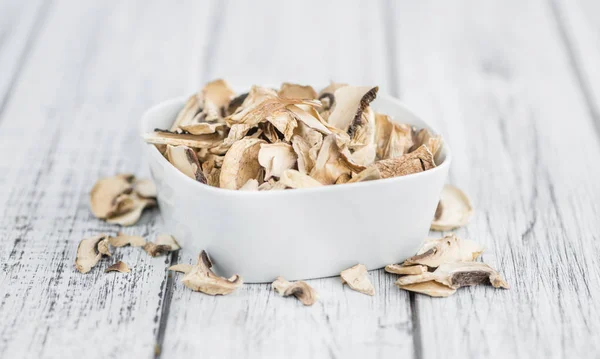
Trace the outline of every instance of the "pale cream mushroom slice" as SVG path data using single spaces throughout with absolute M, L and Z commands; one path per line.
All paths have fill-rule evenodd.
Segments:
M 310 105 L 302 104 L 291 104 L 286 107 L 289 112 L 293 114 L 294 118 L 299 122 L 303 123 L 310 128 L 323 134 L 328 135 L 332 133 L 337 133 L 341 131 L 332 126 L 327 123 L 315 109 L 314 103 Z
M 205 177 L 195 151 L 188 147 L 184 146 L 174 146 L 168 145 L 166 153 L 167 155 L 167 160 L 176 168 L 188 177 L 205 184 L 207 181 L 206 177 Z
M 208 148 L 215 147 L 224 141 L 224 134 L 220 133 L 215 133 L 199 135 L 185 134 L 171 132 L 157 129 L 153 132 L 143 134 L 142 137 L 147 143 L 156 144 L 178 146 L 185 146 L 193 148 Z
M 284 297 L 293 296 L 297 298 L 302 304 L 306 306 L 310 306 L 314 304 L 318 299 L 318 295 L 316 291 L 309 285 L 303 281 L 290 282 L 279 276 L 272 284 L 272 288 L 280 295 Z
M 428 129 L 425 128 L 418 131 L 413 130 L 413 141 L 414 143 L 409 152 L 411 152 L 424 145 L 427 146 L 433 155 L 434 159 L 439 162 L 440 151 L 443 145 L 443 141 L 441 136 L 432 134 Z
M 245 137 L 248 133 L 253 127 L 252 125 L 242 124 L 233 124 L 230 128 L 226 138 L 220 143 L 213 147 L 208 150 L 211 154 L 222 155 L 226 154 L 233 144 L 238 141 Z
M 127 246 L 136 247 L 140 247 L 146 244 L 145 239 L 141 236 L 129 235 L 119 232 L 116 237 L 108 237 L 108 241 L 112 247 L 122 247 Z
M 368 167 L 353 177 L 348 181 L 345 183 L 351 183 L 362 182 L 381 179 L 382 177 L 380 172 L 378 168 L 376 167 Z
M 234 143 L 230 150 L 226 153 L 220 173 L 220 187 L 223 188 L 236 190 L 243 186 L 250 178 L 258 179 L 260 173 L 262 168 L 258 160 L 258 155 L 262 144 L 267 143 L 259 139 L 243 139 Z
M 339 83 L 331 82 L 328 86 L 321 90 L 318 95 L 318 100 L 320 100 L 322 104 L 322 111 L 330 111 L 336 103 L 335 98 L 335 91 L 340 88 L 344 87 L 349 85 L 343 83 Z
M 99 262 L 103 255 L 109 256 L 108 247 L 108 235 L 104 234 L 100 234 L 92 237 L 81 240 L 78 246 L 75 264 L 77 270 L 82 273 L 88 273 Z
M 127 273 L 131 272 L 131 271 L 127 264 L 121 261 L 119 261 L 105 269 L 105 273 L 114 272 Z
M 350 131 L 355 132 L 357 126 L 365 120 L 362 118 L 363 112 L 376 97 L 378 91 L 378 87 L 367 87 L 345 86 L 336 90 L 334 94 L 335 98 L 335 105 L 328 119 L 329 124 L 345 132 Z
M 291 83 L 282 83 L 278 92 L 278 96 L 285 98 L 308 99 L 317 99 L 317 94 L 313 87 L 306 85 L 302 85 Z
M 436 166 L 432 154 L 426 146 L 421 146 L 416 150 L 401 157 L 377 161 L 372 165 L 378 168 L 383 178 L 403 176 L 428 170 L 433 168 Z
M 258 155 L 258 162 L 265 170 L 265 180 L 268 180 L 273 177 L 280 178 L 284 171 L 293 168 L 296 164 L 297 160 L 297 156 L 291 145 L 279 142 L 281 143 L 274 143 L 270 144 L 266 143 L 261 143 Z
M 188 98 L 182 110 L 180 110 L 175 120 L 169 130 L 173 132 L 177 131 L 181 125 L 186 124 L 191 122 L 194 117 L 202 111 L 202 97 L 201 92 L 194 94 Z
M 376 113 L 375 116 L 375 136 L 376 152 L 378 159 L 391 159 L 400 157 L 409 151 L 413 145 L 413 141 L 412 128 L 408 125 L 394 123 L 388 115 Z
M 230 102 L 236 94 L 226 81 L 221 79 L 217 79 L 206 84 L 202 90 L 203 102 L 204 107 L 202 112 L 206 114 L 204 121 L 207 122 L 212 122 L 221 121 L 226 113 L 226 110 Z
M 349 166 L 348 161 L 344 161 L 335 140 L 335 135 L 330 135 L 325 138 L 321 147 L 313 169 L 309 175 L 319 182 L 326 185 L 334 184 L 341 175 L 346 174 L 351 174 L 352 170 Z
M 298 170 L 302 173 L 307 174 L 311 171 L 314 166 L 315 161 L 310 154 L 311 147 L 309 143 L 305 139 L 298 135 L 294 135 L 291 140 L 292 148 L 296 155 L 297 159 L 297 164 Z
M 140 197 L 149 198 L 157 198 L 157 188 L 153 181 L 146 179 L 136 179 L 134 182 L 134 190 Z
M 350 288 L 354 290 L 371 296 L 375 296 L 375 289 L 370 281 L 368 272 L 366 266 L 363 264 L 358 264 L 354 266 L 345 270 L 340 273 L 341 279 L 343 284 L 347 284 Z
M 90 195 L 91 212 L 99 219 L 105 219 L 116 214 L 123 212 L 123 201 L 128 199 L 128 196 L 123 196 L 131 193 L 134 189 L 133 184 L 134 176 L 130 174 L 122 174 L 111 177 L 103 178 L 97 181 L 91 190 Z
M 448 184 L 446 184 L 443 189 L 441 195 L 433 222 L 431 224 L 431 230 L 436 231 L 449 231 L 466 225 L 470 220 L 473 214 L 473 207 L 469 198 L 463 191 L 456 187 Z
M 375 132 L 375 113 L 368 105 L 363 111 L 360 117 L 356 117 L 346 132 L 350 138 L 348 145 L 351 150 L 356 150 L 368 145 L 373 145 L 373 159 L 375 156 L 375 152 L 376 148 L 375 143 L 376 139 Z
M 361 166 L 367 167 L 374 163 L 376 159 L 376 145 L 373 143 L 355 149 L 352 153 L 349 159 L 354 163 Z
M 113 224 L 118 224 L 124 226 L 129 226 L 133 225 L 138 222 L 142 215 L 144 209 L 156 206 L 156 199 L 144 198 L 140 197 L 137 193 L 133 193 L 130 198 L 133 202 L 133 208 L 127 212 L 107 218 L 106 222 Z
M 304 188 L 310 188 L 319 187 L 323 186 L 323 184 L 311 177 L 305 174 L 293 169 L 288 169 L 283 172 L 278 183 L 282 184 L 286 187 L 297 189 Z
M 386 265 L 385 270 L 386 272 L 395 274 L 404 275 L 419 275 L 424 273 L 428 271 L 428 267 L 423 265 L 404 266 L 397 264 L 389 264 L 391 265 Z
M 185 264 L 181 263 L 183 264 L 176 264 L 174 265 L 169 267 L 168 270 L 172 271 L 179 272 L 186 274 L 190 272 L 193 268 L 194 266 L 190 264 Z
M 235 97 L 229 102 L 226 112 L 228 116 L 231 115 L 236 112 L 238 108 L 240 108 L 250 93 L 246 92 Z
M 236 274 L 229 278 L 224 278 L 217 275 L 211 270 L 213 264 L 204 250 L 199 254 L 198 264 L 189 269 L 189 267 L 179 268 L 185 270 L 189 270 L 182 279 L 184 285 L 194 291 L 198 291 L 210 295 L 226 295 L 231 293 L 242 285 L 243 281 L 242 277 Z
M 398 285 L 407 285 L 425 282 L 433 280 L 437 282 L 453 289 L 457 289 L 464 286 L 470 286 L 482 284 L 490 284 L 496 288 L 503 288 L 508 289 L 509 285 L 498 272 L 485 263 L 477 262 L 457 262 L 455 263 L 446 263 L 442 264 L 433 272 L 428 272 L 416 275 L 411 275 L 400 277 L 397 281 Z
M 150 256 L 155 257 L 163 255 L 173 251 L 179 250 L 181 247 L 177 242 L 174 237 L 168 234 L 159 234 L 154 242 L 150 242 L 146 243 L 143 247 L 144 251 Z
M 190 134 L 195 135 L 199 135 L 212 134 L 218 131 L 223 130 L 228 126 L 224 123 L 212 122 L 213 123 L 207 122 L 194 122 L 190 124 L 180 126 L 180 129 Z M 195 119 L 192 121 L 202 121 L 199 119 Z
M 238 190 L 243 191 L 258 191 L 259 185 L 258 181 L 255 179 L 250 179 Z
M 447 297 L 454 294 L 457 290 L 434 281 L 429 281 L 425 282 L 413 284 L 402 285 L 397 282 L 396 281 L 396 285 L 401 289 L 414 292 L 428 295 L 432 297 Z
M 481 245 L 471 240 L 465 240 L 461 239 L 454 234 L 450 234 L 433 242 L 429 242 L 425 244 L 429 249 L 422 251 L 416 255 L 407 259 L 402 265 L 417 265 L 415 264 L 425 265 L 434 269 L 444 263 L 465 262 L 469 262 L 475 260 L 483 253 L 484 249 Z
M 352 178 L 353 177 L 349 174 L 345 173 L 338 177 L 338 178 L 335 183 L 336 185 L 340 184 L 344 184 L 349 182 Z

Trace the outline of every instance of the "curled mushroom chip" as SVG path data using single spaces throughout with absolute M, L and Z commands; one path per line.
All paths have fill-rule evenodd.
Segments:
M 428 249 L 406 260 L 403 265 L 414 265 L 416 264 L 425 265 L 434 269 L 444 263 L 465 262 L 469 262 L 474 260 L 481 255 L 484 250 L 482 246 L 475 242 L 470 240 L 463 240 L 453 234 L 451 234 L 437 240 L 426 243 Z
M 202 111 L 202 102 L 201 93 L 197 93 L 189 97 L 184 107 L 178 114 L 175 120 L 170 129 L 173 132 L 178 130 L 179 126 L 183 124 L 190 123 L 195 116 Z
M 405 276 L 401 277 L 397 280 L 398 285 L 407 285 L 431 281 L 433 280 L 450 288 L 455 289 L 465 286 L 471 286 L 481 284 L 490 284 L 496 288 L 504 288 L 508 290 L 509 286 L 504 279 L 500 276 L 498 272 L 485 263 L 477 262 L 458 262 L 454 263 L 446 263 L 442 264 L 433 272 L 426 272 L 422 274 Z
M 131 271 L 127 264 L 121 261 L 118 261 L 118 262 L 112 265 L 105 269 L 105 273 L 112 272 L 128 273 Z
M 335 106 L 328 119 L 329 124 L 345 132 L 351 131 L 350 138 L 352 134 L 363 121 L 362 115 L 364 110 L 368 107 L 370 102 L 374 100 L 378 91 L 378 87 L 367 87 L 346 86 L 336 89 L 334 94 L 335 98 Z
M 444 186 L 434 219 L 431 225 L 431 230 L 438 231 L 448 231 L 466 225 L 469 221 L 473 214 L 473 207 L 470 200 L 466 194 L 457 187 L 448 184 Z
M 383 178 L 397 177 L 428 170 L 436 166 L 432 154 L 426 146 L 422 146 L 410 153 L 404 155 L 398 158 L 383 160 L 374 163 L 373 166 L 378 168 Z
M 335 99 L 335 91 L 340 88 L 348 85 L 344 83 L 338 83 L 332 82 L 318 94 L 318 99 L 322 102 L 322 111 L 328 111 L 336 104 Z
M 428 281 L 426 282 L 417 283 L 413 284 L 407 284 L 403 285 L 396 282 L 396 285 L 401 289 L 405 290 L 424 294 L 428 295 L 432 297 L 447 297 L 455 293 L 456 289 L 451 288 L 445 285 L 439 283 L 435 281 Z
M 385 271 L 389 273 L 397 274 L 402 275 L 417 275 L 422 274 L 428 271 L 426 266 L 422 265 L 406 266 L 395 264 L 390 264 L 385 267 Z
M 432 154 L 435 159 L 437 159 L 437 156 L 443 144 L 441 136 L 437 135 L 433 135 L 428 129 L 425 128 L 418 131 L 414 136 L 413 140 L 414 144 L 409 151 L 410 152 L 424 145 L 428 147 Z
M 295 296 L 299 300 L 306 306 L 311 306 L 318 300 L 318 296 L 315 290 L 304 281 L 299 281 L 291 283 L 286 280 L 280 276 L 272 283 L 272 288 L 280 295 L 285 297 L 290 296 Z
M 265 141 L 257 139 L 243 139 L 234 143 L 234 144 L 225 156 L 220 174 L 220 188 L 238 189 L 246 183 L 250 178 L 258 179 L 261 170 L 261 166 L 259 162 L 258 157 L 261 146 Z
M 373 286 L 369 279 L 369 275 L 366 266 L 362 264 L 358 264 L 341 272 L 340 276 L 343 284 L 347 284 L 350 288 L 354 290 L 371 296 L 375 296 L 375 291 Z
M 156 205 L 156 201 L 153 199 L 139 197 L 136 193 L 133 193 L 130 198 L 133 202 L 133 206 L 131 210 L 125 213 L 107 218 L 106 222 L 114 224 L 118 224 L 124 226 L 130 226 L 135 224 L 140 219 L 144 209 L 152 207 Z
M 283 172 L 279 182 L 285 186 L 291 188 L 310 188 L 323 186 L 320 182 L 311 177 L 296 170 L 288 169 Z
M 211 269 L 213 264 L 204 250 L 199 254 L 198 264 L 190 268 L 186 266 L 175 269 L 173 270 L 183 271 L 187 271 L 185 275 L 182 279 L 183 284 L 194 291 L 198 291 L 210 295 L 228 295 L 243 284 L 243 279 L 239 275 L 235 275 L 227 279 L 216 275 Z
M 313 169 L 309 175 L 323 184 L 334 184 L 341 175 L 345 174 L 351 174 L 352 170 L 349 166 L 349 162 L 344 160 L 336 143 L 334 135 L 329 135 L 324 140 L 320 150 Z
M 77 254 L 75 262 L 76 268 L 80 273 L 88 273 L 99 262 L 103 255 L 109 256 L 110 254 L 108 250 L 108 235 L 104 234 L 100 234 L 93 237 L 87 238 L 80 241 L 77 251 Z
M 400 157 L 409 151 L 413 145 L 412 127 L 404 124 L 397 124 L 392 121 L 388 115 L 376 113 L 375 118 L 375 141 L 377 149 L 376 154 L 379 159 L 391 159 Z M 419 147 L 418 145 L 415 149 Z
M 203 183 L 207 182 L 196 154 L 191 148 L 182 145 L 178 146 L 174 146 L 168 145 L 166 153 L 168 161 L 185 175 L 199 182 Z
M 116 247 L 130 246 L 135 247 L 140 247 L 146 244 L 146 242 L 144 238 L 140 236 L 133 235 L 129 235 L 122 233 L 118 233 L 116 237 L 109 237 L 108 240 L 111 246 Z
M 92 213 L 98 218 L 104 219 L 123 212 L 123 200 L 129 197 L 122 195 L 131 193 L 133 190 L 133 184 L 134 176 L 129 174 L 122 174 L 111 177 L 103 178 L 97 181 L 90 192 L 90 201 Z
M 186 274 L 190 272 L 192 270 L 194 266 L 190 264 L 175 264 L 177 265 L 170 266 L 168 269 L 172 271 L 180 272 Z
M 144 245 L 143 248 L 150 256 L 155 257 L 163 255 L 169 252 L 178 250 L 181 248 L 173 236 L 166 234 L 159 234 L 156 238 L 155 242 L 149 242 Z
M 317 95 L 316 91 L 310 86 L 306 86 L 290 83 L 282 83 L 278 95 L 283 98 L 309 99 L 316 99 Z
M 203 112 L 205 115 L 205 121 L 210 122 L 222 120 L 230 101 L 235 97 L 235 93 L 227 83 L 222 78 L 208 83 L 202 90 L 203 103 L 204 107 Z
M 265 168 L 265 176 L 264 180 L 267 180 L 273 177 L 279 178 L 285 170 L 293 168 L 297 162 L 297 157 L 291 145 L 284 143 L 278 143 L 268 144 L 264 143 L 260 145 L 260 150 L 258 154 L 258 160 L 260 165 Z

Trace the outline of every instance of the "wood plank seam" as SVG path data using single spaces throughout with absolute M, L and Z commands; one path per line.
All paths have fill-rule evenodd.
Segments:
M 0 100 L 0 120 L 2 122 L 4 110 L 11 97 L 13 90 L 13 88 L 17 82 L 28 59 L 30 53 L 38 39 L 42 29 L 46 22 L 47 16 L 50 11 L 50 8 L 53 3 L 50 1 L 44 1 L 38 10 L 29 35 L 21 52 L 18 56 L 18 64 L 9 82 L 6 93 L 4 95 Z
M 593 98 L 590 86 L 584 77 L 580 62 L 577 56 L 571 37 L 567 28 L 566 19 L 559 5 L 556 0 L 547 0 L 554 19 L 560 40 L 563 45 L 568 58 L 569 63 L 579 88 L 580 88 L 583 99 L 593 123 L 597 136 L 600 137 L 600 112 Z

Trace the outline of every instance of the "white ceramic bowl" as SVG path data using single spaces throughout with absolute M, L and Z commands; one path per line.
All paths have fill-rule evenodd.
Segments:
M 371 269 L 380 268 L 388 264 L 400 262 L 415 253 L 428 233 L 441 191 L 446 179 L 451 158 L 448 146 L 444 145 L 438 166 L 431 170 L 402 177 L 359 183 L 280 191 L 253 192 L 228 190 L 207 186 L 190 179 L 170 164 L 153 145 L 147 145 L 150 169 L 158 190 L 158 201 L 167 231 L 175 236 L 185 252 L 193 256 L 205 248 L 213 260 L 217 272 L 227 277 L 238 272 L 246 282 L 270 282 L 280 275 L 289 280 L 305 279 L 338 275 L 344 269 L 361 262 Z M 185 97 L 163 102 L 149 109 L 143 116 L 141 128 L 143 132 L 169 127 L 184 104 Z M 388 114 L 396 121 L 435 131 L 397 100 L 387 95 L 379 94 L 372 106 L 376 111 Z

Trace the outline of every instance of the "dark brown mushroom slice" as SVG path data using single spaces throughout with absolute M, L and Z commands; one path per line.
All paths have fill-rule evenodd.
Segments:
M 299 281 L 291 283 L 284 279 L 283 277 L 279 276 L 272 284 L 272 288 L 279 294 L 284 297 L 291 296 L 295 297 L 302 302 L 303 305 L 307 306 L 311 306 L 318 300 L 318 296 L 315 290 L 309 285 L 303 281 Z
M 103 255 L 110 255 L 108 252 L 108 235 L 103 234 L 81 240 L 78 246 L 75 264 L 77 270 L 82 273 L 88 273 L 99 262 Z

